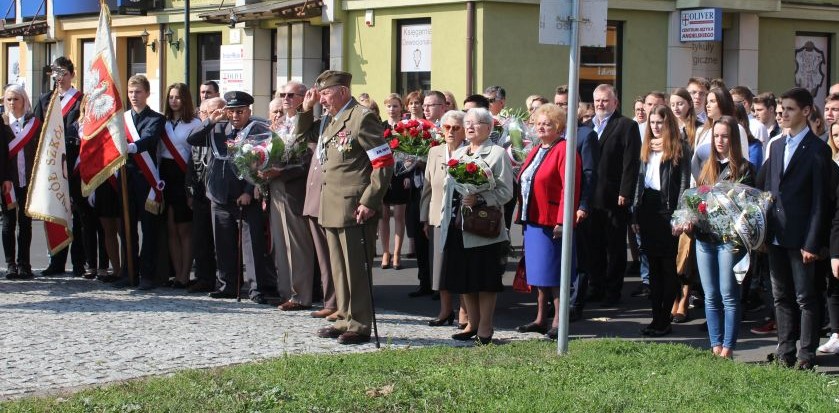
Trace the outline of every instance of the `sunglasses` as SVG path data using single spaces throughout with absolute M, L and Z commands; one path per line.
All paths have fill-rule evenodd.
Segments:
M 459 125 L 451 125 L 445 124 L 441 127 L 446 131 L 451 131 L 456 132 L 462 129 L 463 128 Z
M 293 98 L 295 95 L 299 96 L 303 96 L 304 95 L 293 93 L 281 93 L 277 94 L 278 97 L 284 99 L 288 97 L 289 98 Z

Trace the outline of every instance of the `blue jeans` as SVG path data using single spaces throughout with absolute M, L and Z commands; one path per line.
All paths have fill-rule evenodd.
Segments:
M 735 278 L 733 270 L 734 265 L 746 254 L 744 249 L 735 250 L 733 244 L 718 244 L 696 240 L 696 254 L 700 278 L 705 294 L 705 310 L 711 347 L 722 346 L 729 349 L 734 349 L 738 334 L 738 328 L 740 320 L 740 287 Z

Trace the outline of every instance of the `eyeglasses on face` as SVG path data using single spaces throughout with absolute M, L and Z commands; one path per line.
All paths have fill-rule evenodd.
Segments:
M 477 126 L 482 124 L 485 125 L 489 125 L 489 123 L 488 122 L 480 121 L 465 121 L 464 124 L 465 127 Z
M 292 98 L 295 96 L 302 96 L 304 95 L 293 93 L 293 92 L 291 93 L 278 93 L 277 95 L 278 97 L 283 99 L 288 98 Z
M 451 131 L 456 132 L 462 129 L 463 128 L 459 125 L 451 125 L 445 124 L 441 127 L 446 131 Z

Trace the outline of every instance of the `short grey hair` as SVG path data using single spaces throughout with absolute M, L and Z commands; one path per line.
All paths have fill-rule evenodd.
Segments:
M 440 123 L 443 124 L 447 122 L 450 118 L 462 125 L 466 115 L 464 112 L 457 110 L 450 110 L 444 114 L 441 118 Z
M 491 113 L 488 109 L 479 107 L 477 108 L 472 108 L 467 111 L 464 119 L 471 116 L 481 123 L 485 123 L 491 125 L 492 127 L 494 119 Z
M 300 92 L 300 94 L 305 94 L 308 89 L 306 85 L 300 82 L 296 81 L 289 81 L 279 90 L 275 94 L 274 98 L 279 98 L 279 93 L 283 93 L 281 91 L 288 87 L 292 87 L 296 93 Z
M 489 95 L 491 94 L 495 96 L 495 99 L 505 100 L 506 98 L 506 92 L 504 88 L 496 85 L 497 86 L 491 86 L 487 87 L 484 91 L 484 95 Z

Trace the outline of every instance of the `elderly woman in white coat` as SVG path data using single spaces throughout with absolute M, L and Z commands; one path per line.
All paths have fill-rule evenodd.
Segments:
M 441 219 L 445 190 L 444 184 L 447 176 L 447 163 L 462 145 L 465 139 L 465 133 L 463 125 L 465 113 L 461 111 L 452 110 L 445 113 L 439 123 L 445 139 L 445 143 L 431 148 L 428 152 L 424 183 L 420 205 L 420 221 L 424 223 L 424 228 L 426 235 L 432 242 L 432 289 L 440 292 L 440 312 L 436 319 L 429 321 L 430 326 L 452 325 L 455 317 L 452 302 L 452 296 L 445 288 L 445 271 L 443 271 L 443 252 L 440 241 L 441 233 Z M 467 328 L 465 306 L 463 306 L 458 324 Z
M 463 207 L 469 208 L 483 205 L 494 206 L 503 211 L 504 205 L 513 197 L 513 174 L 510 161 L 505 150 L 488 139 L 492 130 L 493 120 L 491 113 L 484 108 L 473 108 L 467 112 L 464 123 L 466 139 L 470 144 L 457 150 L 452 158 L 465 162 L 481 160 L 490 167 L 495 184 L 494 188 L 463 196 L 454 191 L 454 180 L 448 176 L 443 186 L 451 202 L 443 202 L 441 225 L 441 244 L 444 250 L 445 289 L 453 293 L 461 294 L 468 313 L 469 328 L 451 337 L 457 340 L 469 340 L 476 336 L 480 344 L 490 344 L 494 332 L 493 321 L 497 293 L 503 290 L 501 279 L 506 267 L 506 251 L 509 240 L 503 221 L 498 235 L 490 239 L 463 231 L 454 224 Z

